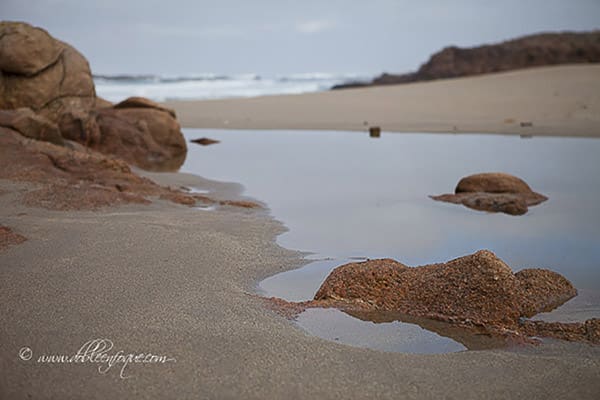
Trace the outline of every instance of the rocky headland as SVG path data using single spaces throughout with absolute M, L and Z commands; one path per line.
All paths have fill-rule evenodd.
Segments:
M 335 86 L 332 89 L 339 89 L 370 86 L 399 84 L 450 78 L 454 78 L 501 72 L 525 68 L 566 64 L 595 63 L 600 62 L 600 30 L 591 32 L 580 32 L 544 33 L 531 35 L 499 43 L 468 48 L 462 48 L 454 46 L 447 47 L 436 53 L 415 72 L 404 74 L 394 74 L 384 73 L 369 82 L 352 82 Z

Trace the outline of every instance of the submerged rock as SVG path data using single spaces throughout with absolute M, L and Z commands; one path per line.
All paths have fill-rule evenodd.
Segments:
M 461 204 L 467 207 L 480 211 L 497 212 L 501 212 L 512 215 L 523 215 L 528 211 L 528 207 L 539 204 L 547 200 L 547 197 L 532 191 L 526 182 L 517 177 L 503 173 L 482 173 L 469 176 L 461 179 L 455 189 L 455 194 L 446 194 L 435 196 L 430 196 L 433 200 Z

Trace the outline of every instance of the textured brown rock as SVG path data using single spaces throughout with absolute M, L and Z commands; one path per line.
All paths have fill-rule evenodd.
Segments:
M 37 111 L 49 106 L 55 100 L 67 97 L 80 97 L 95 98 L 95 90 L 88 62 L 79 52 L 69 45 L 54 39 L 42 30 L 23 23 L 9 22 L 2 22 L 0 26 L 0 50 L 7 61 L 0 63 L 0 108 L 9 109 L 28 107 Z M 57 124 L 59 119 L 50 114 L 45 116 Z M 19 42 L 19 47 L 13 46 Z
M 430 196 L 433 200 L 448 202 L 456 204 L 462 204 L 467 207 L 481 211 L 496 212 L 501 212 L 513 215 L 520 215 L 525 214 L 530 206 L 539 204 L 548 198 L 538 193 L 533 192 L 529 186 L 521 179 L 511 175 L 502 173 L 483 173 L 466 177 L 460 180 L 455 190 L 455 194 L 446 194 L 435 196 Z
M 34 113 L 30 108 L 20 108 L 15 110 L 0 110 L 0 126 L 12 129 L 18 132 L 22 135 L 33 139 L 46 141 L 61 145 L 63 144 L 63 139 L 57 125 L 43 117 Z
M 155 102 L 145 98 L 139 97 L 130 97 L 115 105 L 114 104 L 114 108 L 150 108 L 163 111 L 168 113 L 174 118 L 176 118 L 176 114 L 174 110 L 170 108 L 165 107 Z
M 490 324 L 516 325 L 520 317 L 529 316 L 543 310 L 554 308 L 576 295 L 576 290 L 565 278 L 550 271 L 538 270 L 527 270 L 516 276 L 509 267 L 488 250 L 479 252 L 444 263 L 411 268 L 392 260 L 386 259 L 347 264 L 337 268 L 329 275 L 315 296 L 315 300 L 332 300 L 358 303 L 369 309 L 398 311 L 411 315 L 439 315 Z
M 431 56 L 429 60 L 419 68 L 417 72 L 401 75 L 383 74 L 369 83 L 354 83 L 339 85 L 334 88 L 344 88 L 375 85 L 399 84 L 447 78 L 461 77 L 512 70 L 531 67 L 563 64 L 586 63 L 595 63 L 600 62 L 600 31 L 577 33 L 571 32 L 535 34 L 500 43 L 469 48 L 447 47 Z
M 175 117 L 175 112 L 147 99 L 136 97 L 130 98 L 114 106 L 105 100 L 97 98 L 88 62 L 79 52 L 69 45 L 53 38 L 44 31 L 24 23 L 5 22 L 0 24 L 0 102 L 0 109 L 13 109 L 28 107 L 41 116 L 28 116 L 29 125 L 45 118 L 58 126 L 59 134 L 45 126 L 46 136 L 32 133 L 32 129 L 24 130 L 21 125 L 5 124 L 31 138 L 43 137 L 56 143 L 61 143 L 60 136 L 107 154 L 115 155 L 130 163 L 145 169 L 156 170 L 177 170 L 185 160 L 186 144 Z
M 101 154 L 89 149 L 81 151 L 40 141 L 27 139 L 15 131 L 0 127 L 0 178 L 13 180 L 41 183 L 40 187 L 24 194 L 24 202 L 29 205 L 61 210 L 74 209 L 95 209 L 110 205 L 130 203 L 149 203 L 148 197 L 159 197 L 182 204 L 190 205 L 195 203 L 195 199 L 180 192 L 159 186 L 147 179 L 134 174 L 124 161 Z
M 44 30 L 39 28 L 34 28 L 24 23 L 0 22 L 0 70 L 12 74 L 17 74 L 29 76 L 37 73 L 57 61 L 62 51 L 62 47 Z
M 525 193 L 527 194 L 532 192 L 531 188 L 522 180 L 520 178 L 504 173 L 482 173 L 469 176 L 461 179 L 455 189 L 455 193 L 468 192 L 506 193 Z
M 269 307 L 289 318 L 293 317 L 308 308 L 321 307 L 335 307 L 359 318 L 376 322 L 386 322 L 397 320 L 415 323 L 454 338 L 475 348 L 479 346 L 497 346 L 498 342 L 479 341 L 467 335 L 484 335 L 499 338 L 506 343 L 527 343 L 533 341 L 528 336 L 548 336 L 565 340 L 600 343 L 600 319 L 593 319 L 580 323 L 552 323 L 523 319 L 541 312 L 550 311 L 577 295 L 577 291 L 567 279 L 553 271 L 538 269 L 526 269 L 513 274 L 510 268 L 490 251 L 483 250 L 445 263 L 410 267 L 390 259 L 371 260 L 364 262 L 345 264 L 333 270 L 320 287 L 313 300 L 296 303 L 275 298 L 265 299 Z M 450 329 L 429 323 L 426 319 L 442 321 L 464 330 Z
M 183 164 L 187 150 L 186 144 L 178 123 L 169 113 L 153 108 L 143 107 L 139 108 L 107 108 L 96 111 L 95 121 L 99 130 L 98 138 L 86 139 L 86 144 L 92 148 L 106 154 L 113 154 L 139 167 L 150 170 L 176 170 Z

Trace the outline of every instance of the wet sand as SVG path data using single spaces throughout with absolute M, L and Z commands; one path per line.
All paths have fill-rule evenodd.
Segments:
M 523 353 L 499 351 L 481 351 L 429 356 L 387 353 L 335 344 L 309 335 L 263 306 L 263 302 L 253 295 L 257 282 L 266 276 L 302 265 L 301 254 L 277 246 L 274 240 L 285 228 L 262 211 L 224 208 L 209 213 L 159 200 L 149 205 L 126 205 L 94 212 L 52 211 L 21 206 L 18 202 L 25 184 L 0 181 L 4 193 L 0 196 L 1 222 L 29 240 L 0 252 L 0 302 L 2 309 L 0 360 L 0 398 L 210 398 L 466 398 L 596 398 L 600 392 L 600 348 L 575 344 L 526 349 Z M 107 338 L 115 342 L 113 352 L 150 352 L 176 358 L 176 363 L 129 365 L 124 373 L 130 378 L 120 380 L 118 364 L 103 375 L 97 371 L 98 364 L 36 364 L 38 354 L 74 354 L 84 342 L 97 338 Z M 206 181 L 186 174 L 148 174 L 163 183 L 215 190 L 213 195 L 232 198 L 240 187 Z M 31 347 L 34 358 L 26 362 L 18 358 L 19 348 Z
M 269 129 L 367 130 L 368 126 L 380 126 L 384 131 L 407 132 L 457 132 L 502 133 L 530 135 L 573 136 L 600 137 L 600 64 L 591 64 L 537 68 L 474 77 L 444 80 L 422 83 L 343 90 L 297 95 L 266 96 L 257 98 L 197 101 L 171 101 L 166 104 L 175 109 L 182 126 L 190 128 Z

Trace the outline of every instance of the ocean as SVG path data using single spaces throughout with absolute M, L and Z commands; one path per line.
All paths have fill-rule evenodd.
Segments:
M 214 74 L 202 74 L 186 76 L 134 75 L 94 75 L 97 95 L 113 102 L 117 102 L 131 96 L 140 96 L 149 98 L 156 101 L 213 99 L 285 94 L 296 94 L 328 90 L 333 86 L 341 83 L 359 81 L 369 78 L 355 74 L 304 73 L 269 77 L 265 77 L 255 74 L 224 75 Z

